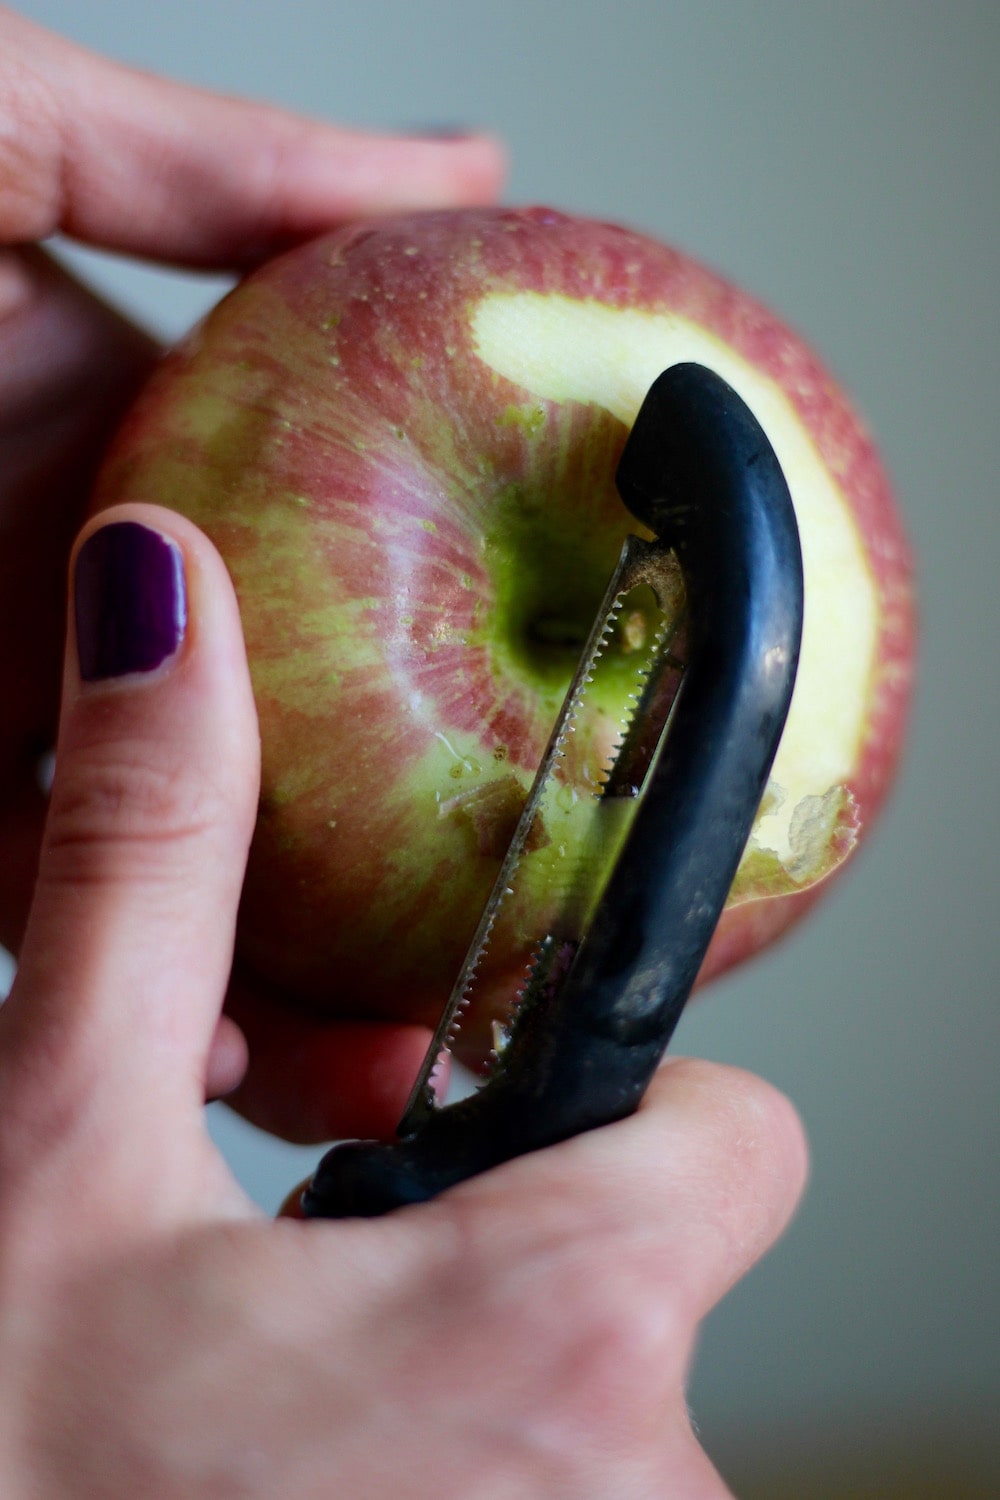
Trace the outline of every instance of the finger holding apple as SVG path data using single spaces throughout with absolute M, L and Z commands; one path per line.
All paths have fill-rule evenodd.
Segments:
M 904 732 L 914 637 L 909 555 L 886 476 L 865 428 L 819 359 L 765 308 L 678 252 L 632 232 L 543 210 L 464 209 L 369 222 L 326 235 L 256 270 L 166 359 L 135 406 L 107 460 L 94 499 L 99 507 L 136 496 L 182 510 L 206 530 L 227 561 L 240 602 L 263 741 L 263 790 L 241 910 L 236 972 L 300 1007 L 351 1019 L 435 1022 L 485 900 L 631 518 L 613 486 L 617 458 L 647 388 L 664 368 L 687 359 L 711 366 L 741 394 L 765 429 L 787 476 L 799 523 L 805 568 L 806 619 L 797 689 L 768 792 L 702 975 L 714 974 L 761 948 L 805 911 L 869 828 L 892 779 Z M 555 822 L 535 840 L 491 946 L 486 987 L 523 965 L 538 910 L 556 875 L 565 830 Z M 564 777 L 568 803 L 606 764 L 619 726 L 615 682 L 649 629 L 641 610 L 627 612 L 612 644 L 611 690 L 590 694 Z

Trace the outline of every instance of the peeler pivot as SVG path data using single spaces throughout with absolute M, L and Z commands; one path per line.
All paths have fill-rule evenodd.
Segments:
M 627 439 L 615 479 L 627 509 L 679 563 L 687 600 L 684 674 L 648 767 L 642 766 L 641 801 L 587 930 L 578 938 L 553 932 L 542 943 L 534 994 L 518 1013 L 500 1065 L 479 1092 L 448 1106 L 412 1100 L 396 1142 L 342 1142 L 325 1155 L 302 1199 L 307 1217 L 375 1216 L 426 1199 L 494 1165 L 628 1115 L 637 1107 L 674 1030 L 714 932 L 759 807 L 789 707 L 797 663 L 803 615 L 802 564 L 794 512 L 782 471 L 763 431 L 740 397 L 710 369 L 686 363 L 666 370 L 650 388 Z

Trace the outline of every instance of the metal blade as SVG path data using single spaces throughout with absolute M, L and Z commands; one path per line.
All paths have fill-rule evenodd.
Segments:
M 493 1065 L 498 1064 L 521 1007 L 538 999 L 560 977 L 566 955 L 582 936 L 616 849 L 624 838 L 634 801 L 657 744 L 680 679 L 681 662 L 671 649 L 682 634 L 683 586 L 674 554 L 660 544 L 630 535 L 626 541 L 558 715 L 516 827 L 402 1117 L 398 1133 L 403 1138 L 416 1134 L 439 1105 L 434 1082 L 444 1058 L 453 1048 L 503 904 L 512 892 L 515 876 L 544 805 L 558 785 L 557 773 L 581 706 L 614 631 L 627 596 L 642 584 L 650 587 L 661 612 L 661 623 L 646 651 L 638 654 L 632 689 L 623 703 L 618 745 L 581 817 L 581 834 L 573 855 L 561 866 L 555 920 L 547 919 L 524 984 L 512 994 L 508 1016 L 494 1025 Z

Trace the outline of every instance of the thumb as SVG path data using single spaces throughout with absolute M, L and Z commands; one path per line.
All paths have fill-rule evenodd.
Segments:
M 235 596 L 222 560 L 198 529 L 170 512 L 136 503 L 104 512 L 81 532 L 72 557 L 70 614 L 56 767 L 35 895 L 16 982 L 2 1020 L 19 1037 L 19 1056 L 47 1075 L 42 1089 L 63 1100 L 85 1090 L 89 1109 L 104 1102 L 118 1127 L 176 1110 L 179 1099 L 201 1112 L 206 1063 L 229 975 L 237 907 L 257 803 L 259 754 L 257 730 Z

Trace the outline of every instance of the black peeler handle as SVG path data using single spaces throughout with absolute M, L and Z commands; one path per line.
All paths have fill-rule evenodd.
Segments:
M 687 667 L 668 731 L 647 779 L 643 800 L 592 923 L 551 1000 L 520 1018 L 497 1075 L 471 1097 L 435 1111 L 416 1136 L 392 1143 L 351 1142 L 328 1151 L 302 1199 L 307 1217 L 375 1216 L 426 1199 L 494 1165 L 628 1115 L 636 1109 L 674 1030 L 719 919 L 762 797 L 791 699 L 803 616 L 802 563 L 794 511 L 782 471 L 763 431 L 741 398 L 716 374 L 694 363 L 664 371 L 648 392 L 622 454 L 615 482 L 631 514 L 676 551 L 689 598 Z

